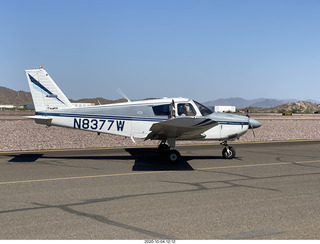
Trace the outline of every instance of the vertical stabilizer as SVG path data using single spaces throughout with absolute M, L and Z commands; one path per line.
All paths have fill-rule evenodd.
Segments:
M 36 69 L 32 70 L 25 70 L 26 73 L 30 89 L 35 107 L 36 111 L 40 111 L 65 108 L 73 107 L 68 99 L 59 88 L 44 69 Z

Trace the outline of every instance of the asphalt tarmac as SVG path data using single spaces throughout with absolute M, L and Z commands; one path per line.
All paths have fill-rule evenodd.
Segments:
M 163 240 L 192 239 L 320 239 L 320 141 L 290 142 L 233 144 L 238 154 L 234 160 L 226 160 L 221 157 L 222 146 L 217 145 L 177 146 L 182 155 L 182 161 L 176 165 L 170 165 L 157 155 L 156 148 L 136 148 L 48 151 L 0 153 L 0 239 L 140 239 L 147 240 L 159 239 Z

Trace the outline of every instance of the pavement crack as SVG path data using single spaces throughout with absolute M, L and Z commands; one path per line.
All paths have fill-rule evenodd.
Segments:
M 161 239 L 177 239 L 174 237 L 170 236 L 140 228 L 138 227 L 126 224 L 112 220 L 104 216 L 90 213 L 83 212 L 72 208 L 67 205 L 49 205 L 37 203 L 33 203 L 33 204 L 46 208 L 57 208 L 67 213 L 77 215 L 77 216 L 89 218 L 95 221 L 125 229 L 133 231 L 150 236 L 154 238 Z

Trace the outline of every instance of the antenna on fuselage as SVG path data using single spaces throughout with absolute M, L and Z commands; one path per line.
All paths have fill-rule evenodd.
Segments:
M 121 96 L 129 102 L 131 102 L 131 101 L 127 96 L 122 90 L 118 88 L 117 91 Z

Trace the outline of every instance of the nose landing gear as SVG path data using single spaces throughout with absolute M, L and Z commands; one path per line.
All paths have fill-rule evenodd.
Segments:
M 227 141 L 225 141 L 220 144 L 226 147 L 222 150 L 222 156 L 226 159 L 232 159 L 234 158 L 236 154 L 235 149 L 227 144 Z

